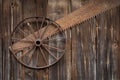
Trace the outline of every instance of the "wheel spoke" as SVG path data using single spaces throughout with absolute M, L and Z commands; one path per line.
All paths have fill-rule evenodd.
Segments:
M 18 28 L 20 32 L 21 32 L 26 36 L 28 36 L 28 34 L 24 31 L 22 29 Z M 30 39 L 31 41 L 35 41 L 31 38 L 29 37 L 25 37 L 29 40 Z
M 37 38 L 39 38 L 40 34 L 39 29 L 40 31 L 39 27 L 38 22 L 39 24 L 38 19 L 37 17 L 36 19 L 36 29 L 38 30 L 37 33 Z
M 42 57 L 38 52 L 39 56 L 38 55 L 39 59 L 39 65 L 42 66 L 43 65 L 41 61 L 43 60 L 41 60 L 42 58 Z M 38 46 L 38 48 L 39 48 L 39 47 Z M 40 49 L 39 50 L 40 52 Z
M 16 51 L 13 53 L 16 54 L 22 50 L 24 50 L 25 49 L 33 46 L 33 44 L 26 47 L 22 48 L 20 48 Z
M 32 51 L 34 47 L 31 47 L 31 48 L 23 53 L 24 54 L 17 59 L 19 59 L 23 58 L 28 52 L 29 54 L 31 50 Z
M 39 32 L 39 39 L 40 37 L 40 31 L 43 26 L 45 19 L 44 17 L 42 20 L 42 22 L 40 28 L 38 32 Z
M 49 48 L 55 49 L 55 50 L 63 52 L 64 50 L 51 46 L 46 44 L 41 44 Z
M 38 23 L 38 18 L 36 18 L 36 29 L 39 30 L 39 24 L 38 26 L 39 21 Z
M 50 23 L 48 24 L 47 25 L 44 30 L 41 36 L 41 40 L 42 39 L 44 35 L 47 30 Z
M 34 32 L 34 30 L 30 24 L 31 23 L 27 23 L 28 26 L 30 31 L 34 36 L 36 38 L 37 38 Z
M 42 23 L 40 27 L 41 28 L 42 28 L 45 20 L 45 18 L 43 18 Z
M 59 59 L 54 55 L 53 55 L 51 51 L 46 48 L 47 47 L 43 46 L 46 51 L 54 58 L 57 60 Z
M 39 47 L 40 50 L 44 60 L 45 60 L 46 64 L 48 64 L 48 62 L 44 54 L 43 50 Z
M 39 62 L 38 64 L 39 60 L 39 53 L 40 52 L 36 51 L 36 66 L 39 66 Z
M 33 52 L 32 52 L 30 57 L 29 58 L 28 65 L 31 61 L 34 53 L 35 53 L 36 47 L 34 47 Z
M 20 32 L 22 32 L 26 37 L 28 34 L 26 32 L 19 28 L 18 28 Z

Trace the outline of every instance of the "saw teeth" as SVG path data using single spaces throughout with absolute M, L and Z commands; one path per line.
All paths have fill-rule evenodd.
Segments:
M 105 9 L 103 11 L 102 9 L 100 13 L 96 13 L 96 15 L 92 16 L 85 20 L 80 20 L 77 24 L 77 22 L 72 23 L 74 24 L 70 24 L 66 27 L 68 28 L 62 28 L 62 31 L 65 31 L 77 26 L 78 26 L 87 22 L 90 20 L 97 18 L 97 16 L 100 16 L 101 14 L 105 14 L 105 13 L 110 11 L 111 10 L 115 8 L 120 7 L 120 3 L 116 5 L 115 4 L 116 2 L 117 4 L 117 0 L 115 3 L 113 3 L 112 8 L 108 2 L 108 6 L 110 6 L 110 9 L 109 7 L 105 7 Z M 57 34 L 58 33 L 55 33 L 49 36 L 50 37 Z M 97 6 L 97 3 L 96 4 Z M 78 16 L 78 18 L 79 18 L 79 17 Z

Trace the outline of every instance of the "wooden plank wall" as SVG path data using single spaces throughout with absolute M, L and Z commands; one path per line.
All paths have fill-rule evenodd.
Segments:
M 63 58 L 57 64 L 53 66 L 48 69 L 40 70 L 34 70 L 26 68 L 19 64 L 10 54 L 8 47 L 10 44 L 10 34 L 18 23 L 22 20 L 27 17 L 36 16 L 45 16 L 53 20 L 56 20 L 68 14 L 77 9 L 90 2 L 94 2 L 96 0 L 0 0 L 0 80 L 120 80 L 120 67 L 120 36 L 119 38 L 120 32 L 120 7 L 115 8 L 117 9 L 112 9 L 109 11 L 103 13 L 103 14 L 93 18 L 77 26 L 66 31 L 65 31 L 67 38 L 67 47 L 66 52 Z

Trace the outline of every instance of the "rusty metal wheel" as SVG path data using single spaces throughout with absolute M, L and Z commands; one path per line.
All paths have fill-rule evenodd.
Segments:
M 66 42 L 65 32 L 61 32 L 61 27 L 55 22 L 47 18 L 43 17 L 30 17 L 25 19 L 18 24 L 12 33 L 11 38 L 11 46 L 17 43 L 18 42 L 25 43 L 23 44 L 28 44 L 29 46 L 19 49 L 15 51 L 12 51 L 13 49 L 13 47 L 11 47 L 11 51 L 12 53 L 17 60 L 19 62 L 26 67 L 36 69 L 40 69 L 47 68 L 53 65 L 59 61 L 61 59 L 65 52 Z M 56 34 L 59 30 L 59 34 L 54 35 L 48 38 L 47 36 L 45 39 L 44 35 L 45 36 L 49 30 L 53 29 Z M 28 37 L 31 36 L 33 37 Z M 21 45 L 16 45 L 19 46 Z

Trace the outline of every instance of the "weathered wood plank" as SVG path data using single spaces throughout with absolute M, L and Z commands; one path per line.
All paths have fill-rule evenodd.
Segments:
M 3 45 L 2 46 L 3 50 L 2 55 L 3 53 L 2 58 L 3 56 L 3 60 L 2 64 L 4 64 L 2 68 L 3 72 L 3 74 L 2 72 L 3 76 L 2 80 L 9 80 L 11 78 L 10 73 L 10 56 L 8 47 L 10 43 L 10 41 L 9 43 L 10 37 L 8 36 L 10 33 L 10 20 L 11 22 L 10 17 L 10 3 L 9 5 L 10 1 L 8 0 L 3 0 L 2 5 L 2 9 L 3 7 L 2 11 L 3 15 L 2 13 L 2 26 L 0 27 L 3 27 L 2 31 L 3 29 L 3 36 L 2 34 L 3 38 Z
M 3 30 L 2 32 L 3 28 L 1 27 L 0 28 L 0 80 L 4 79 L 3 78 L 3 73 L 1 72 L 3 72 L 2 68 L 3 64 L 2 66 L 3 60 L 3 56 L 2 47 L 2 43 L 3 37 L 2 39 Z M 2 25 L 2 7 L 3 3 L 2 5 L 2 0 L 0 0 L 0 26 L 3 26 Z
M 113 48 L 115 56 L 115 58 L 118 58 L 116 60 L 117 64 L 116 62 L 117 72 L 116 70 L 117 75 L 116 78 L 117 76 L 116 80 L 119 80 L 120 78 L 120 53 L 119 55 L 120 51 L 120 6 L 116 9 L 118 10 L 114 9 L 112 12 L 113 21 L 112 19 L 113 23 L 113 28 L 114 26 L 113 33 Z
M 12 32 L 14 28 L 15 30 L 16 25 L 22 20 L 22 1 L 18 0 L 11 0 L 10 4 L 11 10 L 11 32 Z M 17 59 L 13 59 L 15 58 L 11 55 L 11 62 L 12 66 L 11 64 L 11 70 L 13 74 L 13 78 L 14 80 L 19 79 L 23 78 L 21 79 L 24 80 L 24 79 L 25 78 L 21 77 L 23 72 L 22 70 L 23 70 L 22 66 L 15 60 Z M 18 35 L 18 37 L 19 37 L 19 36 Z
M 68 5 L 66 0 L 56 0 L 58 1 L 54 0 L 49 0 L 48 2 L 47 17 L 53 20 L 59 19 L 60 18 L 67 14 L 67 5 Z M 66 61 L 67 63 L 65 55 L 67 54 L 65 54 L 63 58 L 56 64 L 54 66 L 50 67 L 49 72 L 49 80 L 66 80 L 66 74 L 67 76 L 66 71 Z M 56 38 L 60 36 L 61 35 L 57 35 Z M 56 42 L 55 45 L 57 45 Z
M 77 59 L 77 48 L 78 50 L 77 43 L 77 38 L 78 40 L 77 35 L 77 31 L 76 33 L 77 29 L 78 28 L 72 28 L 74 29 L 70 29 L 72 30 L 71 33 L 71 41 L 72 39 L 71 48 L 72 52 L 71 53 L 71 68 L 72 66 L 71 70 L 72 72 L 71 73 L 72 77 L 71 75 L 71 80 L 77 80 L 77 75 L 78 77 L 77 70 L 77 64 L 76 64 L 78 60 Z
M 71 41 L 72 43 L 71 36 L 71 30 L 67 30 L 69 31 L 66 31 L 67 42 L 66 49 L 65 59 L 66 57 L 65 61 L 66 59 L 66 80 L 71 80 L 72 75 L 71 74 L 72 70 L 71 72 L 71 51 L 72 53 L 71 48 Z
M 47 15 L 47 13 L 48 9 L 47 11 L 48 7 L 48 0 L 36 0 L 36 4 L 35 2 L 37 13 L 36 11 L 36 16 L 42 16 L 46 17 Z
M 119 38 L 117 43 L 118 49 L 118 55 L 120 51 L 120 35 L 119 37 L 120 33 L 120 5 L 118 8 L 118 13 L 117 14 L 119 17 L 116 16 L 117 20 L 118 19 L 117 23 L 119 24 L 117 25 L 118 27 L 117 31 L 118 29 L 118 35 L 117 35 Z M 119 75 L 118 79 L 120 79 L 120 67 L 119 69 L 120 65 L 120 57 L 119 59 L 120 56 L 119 54 L 118 58 L 119 60 L 117 61 L 119 62 L 118 65 L 118 73 L 117 74 Z
M 49 0 L 48 3 L 47 16 L 49 18 L 55 21 L 56 20 L 63 17 L 64 16 L 68 14 L 67 7 L 68 7 L 67 0 L 56 0 L 58 1 L 54 0 Z
M 93 0 L 92 1 L 88 0 L 71 0 L 72 2 L 72 11 L 74 11 L 86 4 L 90 1 L 91 2 L 93 2 Z

